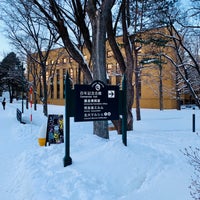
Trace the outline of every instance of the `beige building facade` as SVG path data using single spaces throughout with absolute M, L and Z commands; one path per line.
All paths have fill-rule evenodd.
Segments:
M 153 44 L 149 44 L 147 45 L 143 45 L 138 54 L 138 60 L 140 84 L 140 108 L 148 108 L 159 109 L 161 104 L 160 98 L 162 101 L 163 109 L 173 109 L 177 108 L 176 93 L 176 75 L 174 66 L 160 54 L 162 53 L 169 54 L 175 59 L 175 53 L 170 48 L 158 47 Z M 55 49 L 50 51 L 48 60 L 46 64 L 47 68 L 46 79 L 47 77 L 48 91 L 48 103 L 58 105 L 64 105 L 65 101 L 65 77 L 68 70 L 69 74 L 73 84 L 84 84 L 84 76 L 80 69 L 78 65 L 69 55 L 64 49 Z M 109 83 L 113 85 L 120 85 L 122 77 L 119 66 L 108 43 L 106 49 L 106 59 L 107 74 L 109 78 Z M 38 83 L 37 88 L 38 98 L 38 102 L 40 101 L 39 99 L 42 95 L 41 87 Z M 123 47 L 122 40 L 119 36 L 119 46 Z M 89 54 L 85 53 L 85 59 L 89 61 Z M 135 85 L 134 70 L 133 73 L 133 88 Z M 156 59 L 154 60 L 158 62 L 150 62 L 151 59 Z M 132 106 L 135 107 L 135 102 Z M 147 54 L 149 56 L 147 59 Z M 152 51 L 154 54 L 153 56 Z

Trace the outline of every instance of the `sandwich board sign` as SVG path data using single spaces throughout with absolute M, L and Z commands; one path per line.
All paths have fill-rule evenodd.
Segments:
M 51 114 L 49 115 L 48 116 L 47 127 L 46 140 L 46 144 L 50 145 L 51 144 L 57 144 L 64 143 L 63 125 L 63 115 Z

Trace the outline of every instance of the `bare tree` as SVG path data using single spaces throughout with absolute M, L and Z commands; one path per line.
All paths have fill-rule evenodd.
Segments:
M 140 110 L 140 88 L 141 82 L 140 76 L 141 70 L 138 58 L 138 54 L 142 47 L 142 40 L 140 44 L 140 35 L 145 35 L 145 31 L 147 31 L 152 28 L 156 28 L 155 23 L 158 17 L 152 20 L 152 16 L 159 16 L 159 14 L 165 11 L 169 7 L 167 1 L 163 0 L 164 1 L 140 1 L 124 0 L 120 1 L 118 10 L 116 9 L 118 13 L 114 20 L 111 14 L 109 20 L 107 24 L 108 34 L 108 39 L 111 47 L 115 55 L 116 60 L 119 64 L 122 74 L 127 74 L 127 87 L 128 91 L 127 96 L 127 101 L 128 109 L 127 107 L 128 117 L 128 130 L 133 130 L 133 123 L 132 108 L 133 100 L 135 97 L 136 111 L 136 119 L 139 120 L 141 119 Z M 123 36 L 123 46 L 125 50 L 125 55 L 124 53 L 122 57 L 122 50 L 120 50 L 115 38 L 117 31 L 120 27 L 121 24 L 121 32 Z M 157 9 L 158 6 L 161 9 Z M 135 76 L 133 77 L 133 72 Z
M 200 100 L 199 87 L 200 73 L 200 69 L 199 64 L 195 58 L 192 53 L 185 45 L 183 37 L 180 34 L 172 23 L 171 23 L 169 27 L 168 28 L 170 37 L 172 37 L 174 44 L 174 48 L 176 49 L 177 57 L 177 62 L 172 58 L 170 56 L 166 56 L 175 67 L 178 73 L 184 82 L 186 86 L 193 98 L 196 104 L 196 105 L 200 107 Z M 194 76 L 197 81 L 193 82 L 194 78 Z M 184 58 L 187 57 L 187 59 Z
M 92 44 L 89 36 L 89 30 L 87 26 L 85 21 L 86 15 L 82 14 L 84 9 L 82 9 L 82 4 L 86 9 L 86 1 L 83 1 L 83 4 L 78 0 L 71 1 L 71 7 L 75 14 L 73 17 L 69 13 L 70 8 L 68 6 L 70 1 L 63 1 L 61 5 L 61 3 L 50 0 L 48 2 L 48 6 L 46 5 L 47 1 L 38 2 L 40 1 L 33 0 L 34 5 L 39 9 L 43 16 L 43 18 L 49 21 L 54 29 L 56 29 L 60 36 L 63 42 L 65 48 L 70 55 L 80 66 L 85 75 L 88 82 L 91 83 L 93 79 L 93 75 L 97 78 L 101 80 L 106 83 L 106 78 L 105 55 L 105 44 L 106 30 L 105 25 L 107 17 L 107 12 L 112 8 L 114 1 L 110 1 L 106 0 L 101 3 L 96 1 L 88 1 L 87 8 L 87 12 L 91 22 L 92 26 Z M 85 41 L 86 46 L 91 55 L 92 60 L 93 74 L 92 74 L 88 64 L 85 60 L 83 54 L 73 41 L 69 33 L 69 25 L 68 27 L 69 20 L 77 26 L 78 26 L 80 30 Z M 104 138 L 108 138 L 108 131 L 107 122 L 97 122 L 94 126 L 94 133 Z
M 47 28 L 49 26 L 47 21 L 46 23 L 42 20 L 36 16 L 32 9 L 32 4 L 26 1 L 20 0 L 15 1 L 9 0 L 1 3 L 2 8 L 4 17 L 2 18 L 7 26 L 8 36 L 11 41 L 16 48 L 28 56 L 30 62 L 34 62 L 34 66 L 40 66 L 42 79 L 43 96 L 41 99 L 43 103 L 43 112 L 46 117 L 48 113 L 47 101 L 47 97 L 48 91 L 47 92 L 46 68 L 46 64 L 50 50 L 57 40 L 58 38 L 56 32 L 52 29 L 50 34 Z M 36 85 L 36 80 L 33 80 L 34 85 L 33 86 L 35 97 L 37 89 L 35 83 Z M 40 77 L 36 74 L 35 74 L 39 79 L 40 81 Z M 34 69 L 34 73 L 36 73 L 36 69 Z M 6 7 L 9 6 L 9 9 Z M 35 99 L 36 102 L 36 98 Z
M 198 147 L 194 148 L 190 146 L 189 148 L 185 148 L 183 152 L 184 155 L 188 157 L 187 158 L 191 166 L 193 167 L 194 171 L 194 175 L 192 177 L 192 181 L 190 187 L 189 185 L 190 191 L 190 193 L 193 199 L 198 200 L 200 199 L 200 180 L 199 182 L 200 176 L 200 149 Z
M 169 32 L 174 41 L 175 46 L 178 55 L 179 63 L 174 63 L 179 75 L 184 83 L 184 87 L 178 89 L 183 89 L 185 90 L 181 90 L 185 93 L 189 93 L 194 100 L 196 105 L 200 107 L 200 95 L 199 91 L 200 87 L 200 70 L 199 53 L 198 49 L 199 41 L 200 26 L 199 22 L 200 8 L 200 4 L 198 0 L 191 0 L 191 5 L 180 18 L 176 18 L 176 22 L 178 23 L 179 30 L 174 24 L 174 19 L 170 18 L 170 25 Z M 189 162 L 194 169 L 194 174 L 192 177 L 192 181 L 190 187 L 190 193 L 193 199 L 197 200 L 200 199 L 200 184 L 199 180 L 200 176 L 199 171 L 200 173 L 200 151 L 199 147 L 193 148 L 194 147 L 185 148 L 183 153 L 188 157 Z M 179 44 L 179 49 L 177 44 Z M 176 37 L 173 36 L 176 34 Z
M 127 129 L 132 131 L 133 127 L 133 121 L 132 108 L 134 97 L 134 89 L 132 84 L 133 80 L 134 59 L 132 53 L 132 49 L 130 37 L 128 30 L 130 23 L 127 22 L 130 20 L 126 20 L 131 16 L 128 16 L 129 10 L 129 1 L 123 0 L 124 1 L 120 1 L 118 11 L 116 8 L 117 16 L 113 17 L 111 12 L 110 10 L 109 17 L 107 22 L 107 26 L 108 40 L 110 45 L 121 70 L 122 74 L 126 74 L 127 82 L 127 115 L 128 113 L 127 122 Z M 123 50 L 119 48 L 118 42 L 116 39 L 117 29 L 120 26 L 117 24 L 122 24 L 122 28 L 123 48 L 125 51 L 125 57 L 123 54 Z M 120 129 L 120 125 L 118 123 L 118 129 Z
M 59 34 L 62 40 L 64 47 L 72 58 L 78 63 L 79 63 L 84 73 L 86 78 L 89 83 L 93 80 L 92 74 L 88 64 L 84 58 L 83 54 L 81 52 L 74 42 L 69 33 L 69 27 L 67 26 L 68 22 L 67 21 L 69 18 L 67 14 L 69 9 L 71 9 L 68 5 L 68 1 L 63 1 L 63 4 L 59 4 L 52 0 L 44 1 L 44 0 L 40 2 L 36 0 L 32 0 L 31 2 L 36 6 L 36 11 L 34 12 L 40 14 L 40 17 L 45 21 L 47 21 L 52 25 L 48 27 L 51 30 L 56 30 Z M 80 6 L 82 4 L 78 1 L 74 1 L 75 5 L 79 2 Z M 72 19 L 72 23 L 74 23 L 74 19 Z M 67 6 L 67 8 L 63 7 Z

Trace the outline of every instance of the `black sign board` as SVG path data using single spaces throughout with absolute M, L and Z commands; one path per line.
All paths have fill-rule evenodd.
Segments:
M 116 86 L 106 85 L 102 82 L 98 80 L 99 81 L 95 81 L 90 85 L 75 85 L 75 117 L 74 115 L 75 121 L 86 121 L 105 120 L 118 120 L 119 118 L 118 104 L 119 100 L 119 86 Z
M 57 115 L 52 114 L 48 115 L 47 131 L 46 138 L 46 143 L 51 144 L 57 144 L 62 143 L 64 142 L 63 127 L 63 115 Z

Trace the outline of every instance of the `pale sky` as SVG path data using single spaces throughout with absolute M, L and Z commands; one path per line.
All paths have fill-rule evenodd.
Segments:
M 8 41 L 7 40 L 0 32 L 0 61 L 2 61 L 2 60 L 6 55 L 12 51 Z
M 5 32 L 3 30 L 1 22 L 0 23 L 0 61 L 2 61 L 2 60 L 6 55 L 12 51 L 12 47 L 9 43 L 9 41 L 5 36 Z M 183 9 L 187 7 L 188 7 L 188 0 L 181 0 L 181 3 L 183 7 Z
M 2 60 L 6 55 L 12 51 L 12 47 L 10 45 L 8 40 L 5 36 L 5 33 L 2 29 L 1 23 L 0 25 L 0 61 L 2 61 Z

